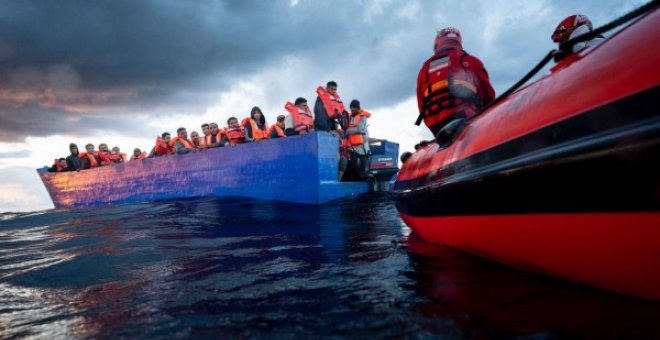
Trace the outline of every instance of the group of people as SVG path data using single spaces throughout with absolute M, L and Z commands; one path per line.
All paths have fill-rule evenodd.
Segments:
M 255 105 L 250 112 L 250 116 L 240 122 L 235 116 L 227 119 L 227 126 L 222 129 L 214 122 L 201 124 L 201 135 L 196 130 L 190 133 L 183 127 L 178 128 L 174 137 L 168 132 L 164 132 L 156 138 L 155 145 L 148 154 L 136 147 L 129 161 L 134 161 L 174 154 L 186 154 L 212 148 L 232 146 L 252 142 L 260 142 L 266 139 L 286 138 L 299 135 L 304 136 L 311 131 L 323 131 L 331 133 L 339 137 L 339 181 L 343 178 L 347 167 L 351 164 L 362 173 L 366 172 L 366 168 L 370 154 L 367 122 L 371 114 L 362 109 L 359 100 L 352 100 L 347 111 L 337 91 L 338 86 L 335 81 L 329 81 L 325 87 L 318 86 L 316 102 L 312 111 L 305 98 L 299 97 L 293 103 L 287 102 L 284 107 L 288 114 L 277 116 L 275 124 L 268 126 L 264 114 L 260 108 Z M 93 144 L 86 144 L 84 152 L 79 152 L 77 144 L 71 143 L 69 157 L 56 159 L 49 172 L 78 171 L 128 161 L 126 155 L 120 152 L 120 148 L 114 147 L 110 152 L 106 144 L 100 144 L 97 152 Z

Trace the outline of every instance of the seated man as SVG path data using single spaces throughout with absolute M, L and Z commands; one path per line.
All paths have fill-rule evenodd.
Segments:
M 169 145 L 170 139 L 171 141 L 171 136 L 169 132 L 165 132 L 161 134 L 161 136 L 156 138 L 156 144 L 152 150 L 147 158 L 165 156 L 174 153 L 174 148 Z
M 146 158 L 146 152 L 142 152 L 139 148 L 135 148 L 132 156 L 130 159 L 130 161 L 142 160 Z
M 62 172 L 71 171 L 68 167 L 67 162 L 65 158 L 58 158 L 60 159 L 55 159 L 53 166 L 51 166 L 48 170 L 48 172 Z
M 272 125 L 271 127 L 270 138 L 285 138 L 286 136 L 285 131 L 284 133 L 285 127 L 285 118 L 287 118 L 283 115 L 279 115 L 277 118 L 276 124 Z
M 70 172 L 71 171 L 78 171 L 82 169 L 82 161 L 79 157 L 79 151 L 77 145 L 74 143 L 70 143 L 70 146 L 69 146 L 71 154 L 66 158 L 67 166 Z
M 244 129 L 240 126 L 236 117 L 230 117 L 227 121 L 228 127 L 226 127 L 223 133 L 223 140 L 222 144 L 225 146 L 234 146 L 245 142 L 245 134 Z
M 199 136 L 198 132 L 194 131 L 192 131 L 190 135 L 190 140 L 194 146 L 196 148 L 201 149 L 206 148 L 206 144 L 203 138 Z
M 104 155 L 100 152 L 96 151 L 94 145 L 90 143 L 85 146 L 87 152 L 80 153 L 79 158 L 81 159 L 82 163 L 81 169 L 88 169 L 105 165 L 111 164 L 111 161 Z
M 115 146 L 107 156 L 113 163 L 124 163 L 126 159 L 126 154 L 120 152 L 120 151 L 119 147 Z
M 485 68 L 481 61 L 465 52 L 462 47 L 462 39 L 460 33 L 457 29 L 449 27 L 438 32 L 434 46 L 434 55 L 425 62 L 418 75 L 417 86 L 417 95 L 419 115 L 415 124 L 419 125 L 423 120 L 435 137 L 444 126 L 457 119 L 469 118 L 476 114 L 481 107 L 492 101 L 495 97 L 495 93 L 491 85 Z
M 304 136 L 306 133 L 314 131 L 314 115 L 308 106 L 307 101 L 305 98 L 300 97 L 296 99 L 294 104 L 288 101 L 285 105 L 285 109 L 289 112 L 285 120 L 285 132 L 287 136 L 299 135 Z
M 213 122 L 209 124 L 209 133 L 205 138 L 205 142 L 208 148 L 211 148 L 220 147 L 224 145 L 222 141 L 223 139 L 223 133 L 219 128 L 218 124 L 214 122 Z
M 188 139 L 187 132 L 185 128 L 181 127 L 177 129 L 177 136 L 171 139 L 168 144 L 169 146 L 174 148 L 177 154 L 185 154 L 197 151 L 193 144 L 192 145 Z

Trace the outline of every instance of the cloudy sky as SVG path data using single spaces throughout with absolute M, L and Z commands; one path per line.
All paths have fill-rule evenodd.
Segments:
M 0 211 L 29 211 L 52 208 L 50 200 L 34 169 L 51 163 L 55 157 L 67 156 L 69 142 L 117 145 L 126 153 L 136 147 L 149 150 L 157 134 L 183 126 L 196 131 L 203 122 L 225 122 L 229 116 L 246 117 L 254 104 L 262 108 L 270 122 L 284 111 L 283 104 L 300 96 L 315 100 L 315 88 L 331 80 L 337 81 L 343 100 L 359 99 L 365 109 L 371 112 L 370 135 L 399 142 L 404 150 L 409 150 L 417 141 L 430 137 L 426 128 L 413 126 L 417 113 L 415 94 L 416 78 L 421 65 L 431 54 L 436 30 L 450 25 L 461 29 L 465 50 L 484 61 L 498 95 L 522 76 L 553 47 L 549 37 L 560 19 L 575 13 L 588 14 L 596 27 L 633 9 L 646 1 L 462 1 L 316 1 L 294 0 L 270 1 L 49 1 L 3 0 L 0 16 Z

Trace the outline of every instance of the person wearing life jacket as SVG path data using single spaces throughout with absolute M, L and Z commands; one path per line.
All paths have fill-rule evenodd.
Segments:
M 285 119 L 285 132 L 287 136 L 298 135 L 304 136 L 306 133 L 314 131 L 314 114 L 310 109 L 305 98 L 300 97 L 295 100 L 295 103 L 288 102 L 285 104 L 285 108 L 289 113 Z
M 174 148 L 169 145 L 169 143 L 171 140 L 171 136 L 169 132 L 163 132 L 161 135 L 156 137 L 156 143 L 154 147 L 147 158 L 158 157 L 169 155 L 175 152 Z
M 337 91 L 338 86 L 335 81 L 329 81 L 325 88 L 319 86 L 316 91 L 317 93 L 317 98 L 314 107 L 314 129 L 318 131 L 323 131 L 332 133 L 338 135 L 335 122 L 336 121 L 342 122 L 342 116 L 348 116 L 343 103 Z
M 66 157 L 67 167 L 70 171 L 80 171 L 82 168 L 82 161 L 79 156 L 79 151 L 77 145 L 74 143 L 70 143 L 69 147 L 70 151 L 70 155 Z
M 110 151 L 107 144 L 105 143 L 100 143 L 99 146 L 99 150 L 98 152 L 105 156 L 109 159 Z
M 270 129 L 270 137 L 271 139 L 278 138 L 284 138 L 286 137 L 285 130 L 285 120 L 286 116 L 282 115 L 278 115 L 280 116 L 277 116 L 276 124 L 272 125 Z
M 203 149 L 207 147 L 204 138 L 201 137 L 196 131 L 192 131 L 190 135 L 190 140 L 196 149 Z
M 228 126 L 224 129 L 223 134 L 223 145 L 228 146 L 234 146 L 245 142 L 245 133 L 244 129 L 240 126 L 236 117 L 230 117 L 227 121 Z
M 551 36 L 552 41 L 560 45 L 565 42 L 591 32 L 593 31 L 593 26 L 590 20 L 586 15 L 578 14 L 574 14 L 563 19 L 557 26 Z M 573 53 L 585 48 L 594 46 L 602 41 L 604 37 L 600 35 L 597 35 L 588 40 L 574 44 L 571 51 Z M 554 58 L 560 60 L 566 57 L 568 55 L 564 55 L 558 58 Z
M 251 109 L 250 117 L 243 120 L 241 124 L 245 131 L 245 138 L 246 142 L 258 142 L 265 139 L 269 138 L 269 134 L 270 132 L 263 113 L 259 107 L 256 106 Z
M 110 160 L 111 162 L 116 163 L 124 163 L 126 159 L 126 154 L 120 152 L 120 151 L 119 147 L 115 146 L 116 147 L 113 147 L 109 154 L 107 156 Z
M 201 125 L 202 132 L 202 136 L 201 136 L 204 140 L 205 144 L 207 144 L 208 146 L 207 139 L 210 134 L 210 125 L 207 123 L 205 123 Z
M 67 162 L 65 158 L 54 159 L 54 163 L 48 170 L 48 172 L 62 172 L 71 171 L 68 167 Z
M 90 143 L 85 146 L 87 152 L 80 153 L 79 157 L 82 161 L 81 169 L 83 170 L 101 166 L 111 164 L 111 161 L 104 155 L 100 152 L 96 151 L 94 145 Z
M 169 146 L 174 148 L 176 153 L 180 155 L 189 153 L 197 151 L 197 150 L 190 140 L 188 140 L 188 135 L 186 129 L 182 127 L 177 129 L 177 136 L 171 139 L 168 144 Z
M 144 160 L 146 157 L 146 152 L 142 152 L 139 148 L 135 148 L 133 154 L 130 159 L 130 161 Z
M 481 61 L 463 50 L 461 34 L 457 29 L 450 27 L 440 30 L 437 34 L 434 46 L 434 55 L 424 63 L 418 75 L 417 86 L 417 95 L 419 115 L 415 124 L 419 125 L 422 120 L 435 136 L 446 125 L 453 120 L 472 117 L 480 108 L 492 101 L 495 97 L 495 91 L 490 83 L 487 71 Z
M 207 147 L 210 148 L 220 147 L 224 145 L 222 141 L 223 141 L 223 131 L 220 130 L 218 124 L 214 122 L 213 122 L 209 124 L 209 133 L 205 138 L 205 142 Z
M 353 99 L 350 104 L 351 113 L 349 125 L 345 132 L 345 137 L 348 145 L 349 161 L 354 179 L 361 179 L 365 177 L 368 170 L 368 164 L 370 154 L 368 124 L 368 119 L 372 115 L 365 110 L 361 109 L 360 103 L 357 99 Z

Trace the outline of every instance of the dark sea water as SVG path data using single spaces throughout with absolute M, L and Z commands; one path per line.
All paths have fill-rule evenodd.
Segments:
M 392 202 L 386 196 L 373 195 L 317 207 L 246 200 L 195 199 L 94 208 L 53 210 L 41 212 L 0 215 L 0 339 L 30 336 L 41 338 L 294 338 L 343 337 L 358 338 L 566 338 L 652 338 L 660 336 L 660 304 L 622 296 L 512 269 L 450 248 L 428 245 L 419 241 L 401 221 Z

